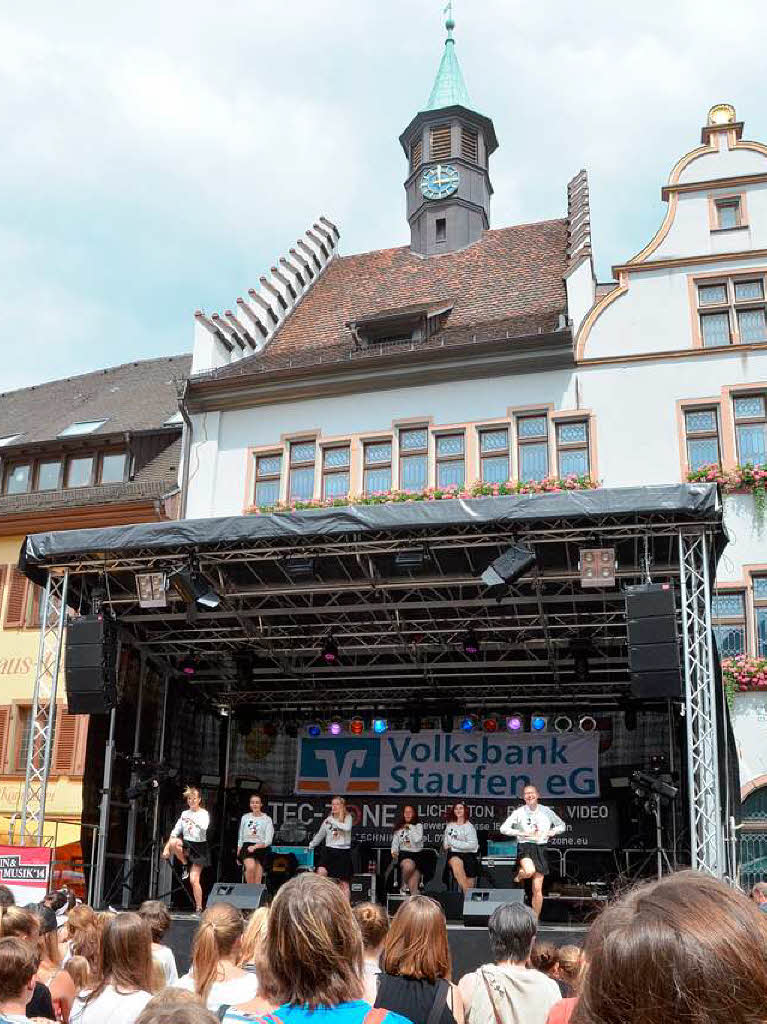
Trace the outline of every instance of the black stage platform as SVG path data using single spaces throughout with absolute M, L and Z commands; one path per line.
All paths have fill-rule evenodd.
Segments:
M 469 927 L 459 924 L 448 924 L 448 935 L 453 963 L 453 976 L 455 981 L 478 966 L 491 960 L 487 929 L 483 927 Z M 189 968 L 192 939 L 200 920 L 192 914 L 172 913 L 171 927 L 165 938 L 165 942 L 175 954 L 179 974 L 185 973 Z M 588 925 L 542 924 L 538 932 L 540 940 L 559 945 L 569 944 L 582 945 Z

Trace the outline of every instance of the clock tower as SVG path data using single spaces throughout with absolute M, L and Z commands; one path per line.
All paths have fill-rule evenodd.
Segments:
M 489 225 L 489 211 L 492 188 L 488 171 L 489 157 L 498 145 L 492 120 L 473 110 L 455 52 L 454 21 L 450 15 L 446 23 L 447 35 L 444 52 L 427 105 L 410 123 L 399 138 L 408 162 L 409 173 L 405 183 L 408 222 L 411 229 L 411 249 L 417 253 L 431 255 L 463 248 L 480 238 Z

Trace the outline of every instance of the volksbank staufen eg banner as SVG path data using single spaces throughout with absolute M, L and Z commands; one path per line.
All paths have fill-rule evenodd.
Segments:
M 533 782 L 543 798 L 592 798 L 599 795 L 598 753 L 600 739 L 597 733 L 482 734 L 430 731 L 415 733 L 395 731 L 379 735 L 303 737 L 299 740 L 295 792 L 311 794 L 374 794 L 400 796 L 417 796 L 519 798 L 526 783 Z

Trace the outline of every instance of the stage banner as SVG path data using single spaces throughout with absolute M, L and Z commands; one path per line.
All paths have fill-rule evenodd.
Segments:
M 447 733 L 425 730 L 419 733 L 387 732 L 380 735 L 301 737 L 299 741 L 295 786 L 295 793 L 318 794 L 417 796 L 520 798 L 525 785 L 531 782 L 538 787 L 542 800 L 599 797 L 598 753 L 600 736 L 596 733 L 472 734 L 463 732 Z
M 16 904 L 20 906 L 41 902 L 47 893 L 51 866 L 51 848 L 0 846 L 0 883 L 6 885 L 13 893 Z

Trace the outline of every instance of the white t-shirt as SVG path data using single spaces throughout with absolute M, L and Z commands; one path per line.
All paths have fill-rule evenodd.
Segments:
M 249 812 L 242 816 L 238 834 L 238 848 L 246 844 L 260 844 L 267 847 L 272 844 L 274 833 L 273 822 L 270 816 L 264 813 L 257 816 Z
M 173 985 L 178 979 L 178 975 L 175 957 L 172 950 L 168 947 L 160 944 L 153 944 L 152 949 L 152 959 L 161 966 L 167 985 Z
M 419 852 L 423 850 L 424 843 L 423 832 L 423 826 L 420 822 L 413 824 L 405 824 L 394 832 L 391 850 L 393 854 L 400 854 L 404 856 L 409 852 Z
M 318 831 L 309 843 L 310 848 L 316 847 L 320 842 L 325 841 L 326 847 L 334 849 L 349 849 L 351 845 L 352 826 L 353 822 L 351 814 L 347 814 L 342 821 L 331 816 L 325 819 Z
M 258 992 L 258 979 L 254 973 L 246 973 L 241 976 L 222 981 L 215 981 L 209 991 L 206 1003 L 208 1009 L 215 1014 L 222 1004 L 237 1005 L 247 1002 L 256 996 Z M 174 986 L 195 992 L 194 977 L 191 972 L 181 977 Z
M 466 852 L 477 853 L 479 846 L 476 830 L 470 822 L 462 824 L 453 821 L 446 828 L 443 839 L 443 847 L 447 850 L 454 852 Z
M 507 819 L 500 828 L 502 834 L 516 836 L 520 842 L 529 842 L 544 846 L 550 836 L 560 834 L 566 830 L 566 824 L 549 808 L 539 804 L 534 811 L 525 805 L 515 810 Z
M 11 1013 L 4 1013 L 0 1010 L 0 1024 L 28 1024 L 28 1019 L 26 1015 L 22 1015 Z
M 172 832 L 173 836 L 181 836 L 185 842 L 205 842 L 210 821 L 208 810 L 201 808 L 196 811 L 188 809 L 183 811 Z
M 82 997 L 87 993 L 82 993 L 74 1000 L 69 1017 L 70 1024 L 122 1024 L 133 1024 L 151 998 L 151 994 L 145 991 L 119 992 L 109 983 L 97 998 L 84 1003 Z

